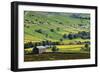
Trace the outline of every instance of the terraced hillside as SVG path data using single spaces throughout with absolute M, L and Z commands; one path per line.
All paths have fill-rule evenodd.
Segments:
M 36 42 L 45 40 L 54 41 L 60 41 L 65 42 L 72 41 L 67 38 L 70 33 L 71 34 L 77 34 L 82 31 L 89 32 L 90 30 L 90 15 L 88 14 L 72 13 L 65 13 L 49 12 L 43 12 L 29 11 L 25 11 L 24 14 L 24 34 L 25 38 L 24 38 L 25 40 L 23 41 L 27 42 L 31 42 L 29 41 Z M 77 38 L 76 38 L 73 40 L 78 39 L 79 41 L 83 41 L 86 40 L 86 41 L 89 39 L 85 39 L 83 40 L 79 37 Z M 64 38 L 64 34 L 65 36 L 66 38 Z

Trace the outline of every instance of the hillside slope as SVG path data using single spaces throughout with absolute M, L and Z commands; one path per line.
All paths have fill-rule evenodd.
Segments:
M 63 40 L 67 40 L 68 39 L 63 39 L 64 34 L 68 35 L 69 34 L 73 33 L 73 34 L 77 33 L 76 34 L 82 31 L 84 31 L 89 32 L 90 30 L 90 16 L 89 14 L 73 13 L 65 13 L 49 12 L 43 12 L 29 11 L 25 11 L 24 14 L 24 41 L 27 42 L 33 41 L 34 42 L 46 40 L 55 41 Z

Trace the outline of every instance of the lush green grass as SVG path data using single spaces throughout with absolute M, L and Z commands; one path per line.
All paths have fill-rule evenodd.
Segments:
M 40 41 L 44 40 L 57 41 L 62 38 L 63 34 L 76 33 L 78 33 L 80 31 L 90 31 L 89 26 L 90 28 L 90 22 L 89 24 L 90 20 L 88 19 L 81 19 L 73 17 L 72 18 L 73 13 L 55 13 L 43 12 L 39 12 L 25 11 L 24 20 L 25 18 L 24 23 L 25 21 L 24 26 L 25 24 L 24 30 L 24 34 L 25 32 L 24 37 L 25 37 L 24 40 L 25 42 L 34 41 Z M 44 34 L 39 33 L 34 30 L 38 30 L 36 29 L 42 29 L 44 33 Z M 79 15 L 89 17 L 89 14 L 81 14 Z M 51 32 L 50 30 L 51 28 L 54 29 L 54 32 Z M 47 38 L 45 35 L 46 33 L 48 36 Z M 82 26 L 79 26 L 79 24 L 82 24 Z M 56 29 L 59 28 L 59 31 Z M 66 40 L 65 42 L 67 42 Z
M 55 46 L 59 49 L 58 52 L 71 53 L 76 53 L 74 52 L 79 53 L 86 53 L 86 50 L 85 52 L 80 50 L 82 49 L 80 48 L 84 47 L 84 44 L 80 45 L 57 45 Z M 32 48 L 26 48 L 28 49 L 23 49 L 28 53 L 32 53 Z M 52 48 L 48 48 L 47 47 L 46 52 L 52 52 Z M 88 51 L 88 53 L 89 53 L 89 52 Z
M 81 47 L 84 47 L 84 45 L 58 45 L 57 48 L 59 48 L 59 51 L 64 52 L 71 51 L 75 51 L 73 52 L 77 51 L 80 51 Z
M 71 40 L 67 39 L 62 41 L 62 43 L 66 43 L 67 44 L 73 42 L 79 42 L 77 41 L 83 42 L 90 41 L 90 39 L 82 39 L 79 38 Z
M 81 48 L 84 47 L 84 44 L 80 45 L 57 45 L 55 46 L 59 49 L 58 52 L 62 52 L 71 53 L 76 53 L 74 52 L 79 53 L 83 53 L 81 52 L 86 53 L 83 51 L 81 51 Z M 50 48 L 45 51 L 47 52 L 52 52 L 52 48 Z

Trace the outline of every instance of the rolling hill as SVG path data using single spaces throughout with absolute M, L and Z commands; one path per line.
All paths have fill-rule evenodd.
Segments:
M 64 42 L 68 40 L 69 39 L 64 39 L 63 36 L 64 34 L 68 35 L 69 34 L 76 34 L 82 31 L 89 32 L 90 30 L 90 16 L 89 14 L 75 13 L 68 13 L 52 12 L 45 12 L 29 11 L 24 11 L 24 42 L 30 42 L 30 41 L 34 42 L 46 40 L 55 41 L 63 40 Z M 76 38 L 80 41 L 85 41 L 79 38 Z M 89 39 L 84 39 L 87 40 Z

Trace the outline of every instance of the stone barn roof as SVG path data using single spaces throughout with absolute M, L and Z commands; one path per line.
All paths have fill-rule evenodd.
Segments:
M 37 46 L 38 49 L 46 49 L 48 47 L 42 46 Z

